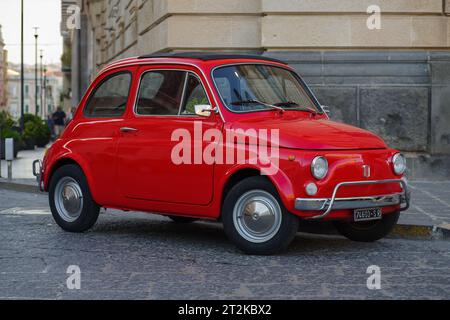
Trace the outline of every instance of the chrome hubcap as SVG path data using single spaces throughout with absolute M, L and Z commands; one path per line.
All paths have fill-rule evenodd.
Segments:
M 247 240 L 254 243 L 260 243 L 268 241 L 275 236 L 281 226 L 282 212 L 277 200 L 268 192 L 261 190 L 253 190 L 246 193 L 239 198 L 235 205 L 233 213 L 233 218 L 236 229 L 241 236 Z
M 80 215 L 82 211 L 83 207 L 83 197 L 82 193 L 81 188 L 76 180 L 70 177 L 64 177 L 58 181 L 55 190 L 55 205 L 59 215 L 64 220 L 68 222 L 72 222 L 76 220 Z

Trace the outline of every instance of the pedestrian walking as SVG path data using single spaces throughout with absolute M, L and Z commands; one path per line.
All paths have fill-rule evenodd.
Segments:
M 47 125 L 50 131 L 50 135 L 52 140 L 56 139 L 55 138 L 55 130 L 54 123 L 53 119 L 51 115 L 48 115 L 47 118 Z
M 54 112 L 52 117 L 54 124 L 55 135 L 57 139 L 63 132 L 65 126 L 66 114 L 62 109 L 61 107 L 58 107 L 56 111 L 57 112 Z

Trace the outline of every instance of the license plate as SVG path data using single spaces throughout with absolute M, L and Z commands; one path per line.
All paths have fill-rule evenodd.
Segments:
M 382 218 L 382 212 L 381 208 L 369 208 L 365 209 L 355 209 L 354 212 L 354 222 L 363 221 L 378 220 Z

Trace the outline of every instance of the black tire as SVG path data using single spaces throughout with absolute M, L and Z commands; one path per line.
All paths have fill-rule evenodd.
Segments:
M 192 223 L 198 220 L 198 219 L 186 217 L 176 216 L 169 215 L 171 216 L 166 216 L 170 219 L 175 223 L 180 224 L 187 224 Z
M 334 224 L 337 230 L 340 234 L 353 241 L 362 242 L 373 242 L 383 238 L 389 234 L 397 223 L 401 212 L 394 212 L 396 213 L 385 214 L 381 220 L 362 222 L 334 221 Z
M 222 217 L 224 230 L 228 238 L 241 250 L 247 254 L 262 255 L 270 255 L 281 251 L 289 245 L 298 231 L 299 221 L 298 217 L 287 211 L 282 202 L 274 185 L 265 177 L 258 176 L 248 178 L 238 183 L 229 191 L 224 200 L 222 208 Z M 261 190 L 271 195 L 277 202 L 281 211 L 281 220 L 278 231 L 269 239 L 263 242 L 256 243 L 248 240 L 241 235 L 235 222 L 234 214 L 234 210 L 239 199 L 249 192 L 259 192 Z
M 56 170 L 51 179 L 49 187 L 49 202 L 52 214 L 55 221 L 63 230 L 71 232 L 83 232 L 91 228 L 96 222 L 98 218 L 100 209 L 99 205 L 96 204 L 92 198 L 86 177 L 80 167 L 76 165 L 71 164 L 60 167 Z M 55 191 L 59 181 L 67 178 L 72 179 L 77 182 L 81 190 L 83 200 L 82 205 L 81 212 L 75 220 L 70 222 L 65 220 L 58 210 L 55 201 Z

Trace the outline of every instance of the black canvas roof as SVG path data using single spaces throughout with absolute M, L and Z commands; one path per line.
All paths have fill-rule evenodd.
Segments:
M 178 53 L 159 53 L 139 56 L 138 59 L 153 58 L 175 58 L 198 59 L 204 61 L 216 60 L 227 59 L 251 59 L 276 62 L 280 63 L 284 63 L 283 61 L 276 59 L 262 56 L 258 55 L 242 54 L 236 53 L 237 54 L 227 53 L 217 53 L 195 52 L 182 52 Z

